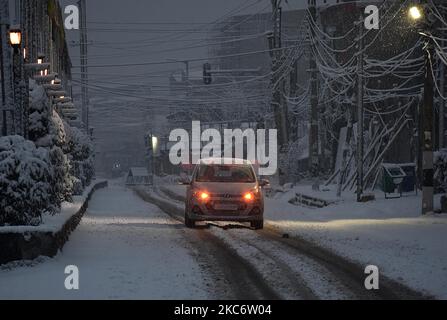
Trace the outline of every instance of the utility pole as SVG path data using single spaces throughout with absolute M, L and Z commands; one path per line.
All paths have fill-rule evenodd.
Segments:
M 282 41 L 281 31 L 282 25 L 282 10 L 280 4 L 282 0 L 271 0 L 272 6 L 272 10 L 273 34 L 270 43 L 270 50 L 272 50 L 271 55 L 273 59 L 273 66 L 272 87 L 273 93 L 272 106 L 274 111 L 276 124 L 278 132 L 280 148 L 282 149 L 286 146 L 288 141 L 287 118 L 286 111 L 282 102 L 282 96 L 284 85 L 284 80 L 280 80 L 280 76 L 278 73 L 281 63 L 282 51 L 281 53 Z
M 189 77 L 190 72 L 189 61 L 187 60 L 183 61 L 182 61 L 185 65 L 185 73 L 186 81 L 189 82 L 190 75 Z
M 338 143 L 343 143 L 342 154 L 342 161 L 341 166 L 339 170 L 338 184 L 337 189 L 337 197 L 341 197 L 342 190 L 343 184 L 345 181 L 348 164 L 349 143 L 350 143 L 352 132 L 352 126 L 353 128 L 352 119 L 352 115 L 349 109 L 348 108 L 347 115 L 347 128 L 346 132 L 345 141 L 341 141 Z
M 310 67 L 309 71 L 311 76 L 310 90 L 310 120 L 309 143 L 309 163 L 311 175 L 315 177 L 318 175 L 319 167 L 319 142 L 318 113 L 318 90 L 317 67 L 315 59 L 311 49 L 309 59 L 310 63 Z M 312 24 L 317 22 L 316 0 L 308 0 L 308 7 L 309 23 Z M 311 37 L 311 46 L 315 45 L 313 41 L 316 35 L 315 36 L 314 28 L 310 27 Z
M 439 106 L 439 149 L 443 149 L 444 147 L 445 133 L 445 101 L 441 96 L 439 100 L 440 101 Z M 445 64 L 441 62 L 439 65 L 440 65 L 440 90 L 443 97 L 445 97 Z M 441 46 L 444 47 L 445 45 L 445 41 L 441 41 Z
M 364 107 L 363 103 L 364 89 L 363 70 L 364 66 L 363 58 L 363 20 L 360 16 L 359 23 L 359 30 L 358 48 L 357 59 L 358 63 L 357 78 L 357 115 L 358 119 L 357 124 L 357 202 L 361 202 L 362 198 L 363 190 L 363 181 L 364 177 L 363 166 L 364 142 Z
M 279 151 L 279 155 L 280 163 L 284 163 L 281 160 L 287 152 L 288 140 L 287 108 L 283 100 L 283 96 L 285 85 L 285 80 L 281 78 L 279 72 L 281 64 L 284 61 L 282 49 L 282 17 L 281 0 L 271 0 L 272 6 L 272 17 L 273 31 L 269 39 L 270 55 L 272 59 L 272 76 L 271 80 L 272 98 L 271 105 L 274 115 L 276 127 L 278 131 Z M 279 184 L 285 184 L 286 171 L 283 165 L 280 165 L 278 170 L 279 176 Z
M 82 114 L 82 118 L 86 131 L 89 132 L 89 109 L 88 86 L 88 41 L 87 34 L 86 11 L 86 0 L 79 0 L 78 4 L 80 13 L 80 51 L 81 73 L 81 92 Z
M 422 214 L 424 215 L 433 211 L 434 201 L 434 187 L 433 182 L 434 178 L 433 135 L 433 123 L 434 87 L 433 70 L 432 61 L 434 57 L 434 49 L 433 44 L 430 38 L 426 37 L 425 44 L 425 73 L 423 106 L 421 109 L 423 123 L 422 128 L 423 147 L 422 162 Z M 430 29 L 429 25 L 426 29 Z

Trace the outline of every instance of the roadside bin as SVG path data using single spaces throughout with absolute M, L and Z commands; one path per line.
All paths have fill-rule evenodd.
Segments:
M 399 165 L 393 164 L 385 164 L 385 162 L 382 166 L 382 191 L 384 191 L 386 199 L 388 194 L 392 194 L 396 193 L 396 189 L 399 191 L 397 191 L 401 196 L 402 191 L 401 186 L 403 181 L 406 176 L 405 172 L 402 169 Z
M 401 164 L 400 166 L 405 173 L 406 175 L 403 180 L 401 186 L 402 193 L 403 192 L 412 192 L 417 191 L 416 184 L 416 164 L 415 164 L 409 163 L 411 164 Z

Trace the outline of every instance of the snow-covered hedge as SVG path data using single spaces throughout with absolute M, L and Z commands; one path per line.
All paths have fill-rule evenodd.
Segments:
M 71 166 L 68 157 L 64 151 L 67 142 L 66 127 L 63 121 L 55 111 L 52 111 L 48 103 L 48 98 L 43 88 L 34 82 L 31 82 L 30 105 L 29 136 L 36 146 L 48 149 L 51 166 L 54 172 L 52 183 L 52 197 L 55 204 L 58 205 L 63 201 L 70 201 L 73 193 L 73 186 L 75 179 L 71 174 Z
M 0 143 L 0 225 L 38 225 L 41 221 L 42 212 L 56 213 L 60 207 L 63 201 L 71 201 L 73 194 L 80 195 L 91 182 L 94 174 L 94 150 L 89 136 L 77 128 L 72 128 L 59 117 L 58 113 L 52 110 L 44 89 L 34 82 L 30 82 L 30 93 L 29 141 L 19 136 L 10 136 L 1 138 Z
M 0 226 L 9 225 L 38 225 L 41 221 L 41 216 L 44 211 L 54 213 L 60 203 L 52 199 L 53 190 L 52 185 L 54 175 L 49 155 L 48 150 L 43 148 L 36 148 L 35 144 L 19 136 L 0 137 Z
M 49 139 L 51 138 L 49 134 L 49 127 L 51 118 L 50 115 L 50 109 L 48 103 L 48 98 L 42 86 L 38 86 L 35 81 L 30 81 L 30 94 L 29 117 L 29 125 L 28 129 L 29 139 L 34 142 L 39 146 L 49 146 L 51 142 Z

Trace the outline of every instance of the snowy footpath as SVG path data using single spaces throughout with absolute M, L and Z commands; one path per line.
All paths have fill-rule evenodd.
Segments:
M 340 198 L 336 197 L 335 192 L 313 192 L 310 185 L 302 185 L 266 198 L 265 224 L 293 237 L 300 237 L 332 251 L 341 256 L 364 265 L 376 265 L 381 273 L 418 291 L 443 299 L 447 299 L 447 214 L 436 214 L 428 216 L 421 216 L 421 196 L 411 195 L 398 199 L 384 199 L 383 193 L 376 192 L 377 200 L 365 203 L 355 203 L 355 195 L 346 193 Z M 318 197 L 329 202 L 337 202 L 323 208 L 308 207 L 301 205 L 293 205 L 288 202 L 297 193 L 306 194 L 310 196 Z M 159 181 L 164 187 L 179 195 L 185 195 L 185 187 L 174 184 L 175 178 Z M 436 199 L 439 208 L 439 195 Z
M 112 183 L 107 189 L 97 191 L 93 196 L 86 214 L 61 253 L 54 258 L 40 258 L 32 262 L 14 262 L 0 267 L 0 299 L 165 299 L 203 299 L 208 297 L 201 275 L 201 270 L 192 255 L 179 222 L 170 219 L 156 207 L 141 200 L 130 190 Z M 67 276 L 64 272 L 68 265 L 76 265 L 79 269 L 80 289 L 71 291 L 66 289 L 64 283 Z
M 341 256 L 366 265 L 376 265 L 383 274 L 421 292 L 427 293 L 441 299 L 447 299 L 447 214 L 437 214 L 421 217 L 421 198 L 417 196 L 410 196 L 398 199 L 384 199 L 383 195 L 378 194 L 378 200 L 365 203 L 358 203 L 349 197 L 338 203 L 320 209 L 291 205 L 288 201 L 296 189 L 284 194 L 279 194 L 272 199 L 268 199 L 266 205 L 266 214 L 269 224 L 293 236 L 299 236 L 332 250 Z

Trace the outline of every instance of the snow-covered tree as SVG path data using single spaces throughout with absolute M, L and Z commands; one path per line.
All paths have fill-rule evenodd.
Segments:
M 29 117 L 29 139 L 34 142 L 39 146 L 48 147 L 51 143 L 49 133 L 49 125 L 51 117 L 50 116 L 48 102 L 48 98 L 42 86 L 38 86 L 35 81 L 30 81 L 30 94 Z
M 0 226 L 5 225 L 38 225 L 41 221 L 41 216 L 43 212 L 54 213 L 57 209 L 59 203 L 52 198 L 52 183 L 54 174 L 50 161 L 48 150 L 44 148 L 36 148 L 35 144 L 26 140 L 20 136 L 8 136 L 0 138 Z
M 49 152 L 50 161 L 54 171 L 52 186 L 53 187 L 52 194 L 54 198 L 56 205 L 62 201 L 70 201 L 72 196 L 73 188 L 74 178 L 71 174 L 71 165 L 67 155 L 64 153 L 67 143 L 67 139 L 65 129 L 66 126 L 63 121 L 55 111 L 50 111 L 45 90 L 32 81 L 30 88 L 31 88 L 30 119 L 29 136 L 31 140 L 35 142 L 36 146 L 47 148 Z
M 72 166 L 67 153 L 67 142 L 66 125 L 60 117 L 57 112 L 53 111 L 52 117 L 50 123 L 49 130 L 49 134 L 51 138 L 50 152 L 50 159 L 53 166 L 54 174 L 54 194 L 57 201 L 69 201 L 72 199 L 73 189 L 75 178 L 71 173 Z
M 74 194 L 81 194 L 85 187 L 89 185 L 94 175 L 94 150 L 92 142 L 89 136 L 77 128 L 69 128 L 67 150 L 72 167 L 71 173 L 75 177 L 76 181 L 74 184 Z

